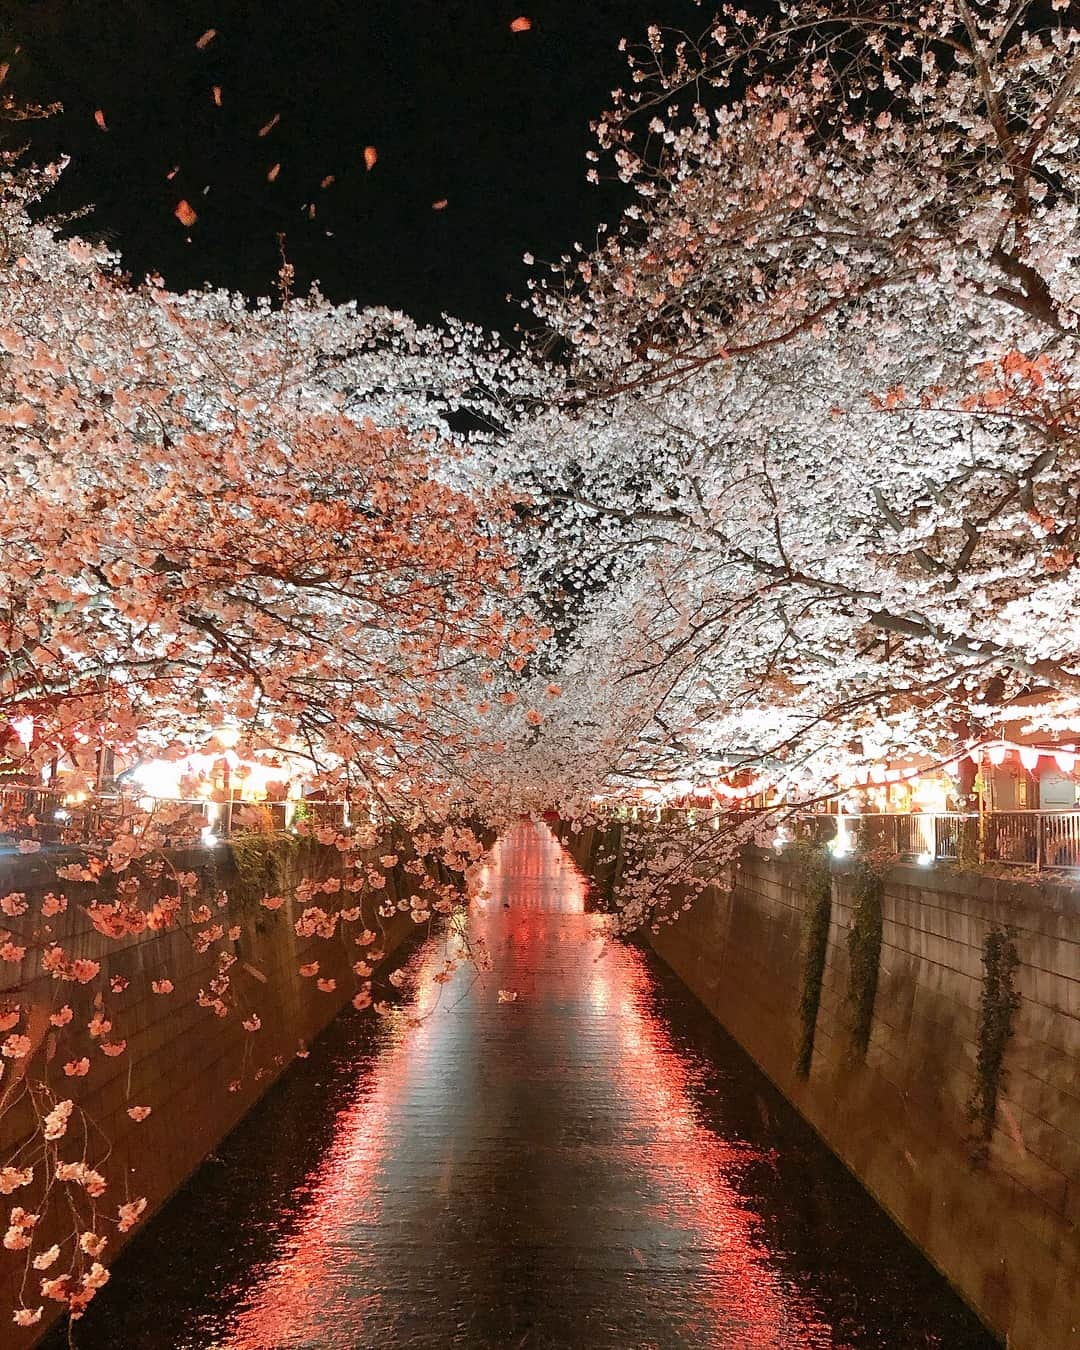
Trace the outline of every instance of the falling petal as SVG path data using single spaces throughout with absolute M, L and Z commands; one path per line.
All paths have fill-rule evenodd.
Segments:
M 363 155 L 366 168 L 369 172 L 375 165 L 378 158 L 378 153 L 376 147 L 370 145 L 365 147 Z
M 276 180 L 279 174 L 281 166 L 280 163 L 275 163 L 269 170 L 266 175 L 267 181 L 272 182 Z
M 175 165 L 171 170 L 166 176 L 167 180 L 171 181 L 176 176 L 179 171 L 179 165 Z
M 212 95 L 215 106 L 222 107 L 222 95 L 221 86 L 215 85 L 212 89 Z
M 326 189 L 334 183 L 336 177 L 332 174 L 327 174 L 321 181 L 320 186 L 322 189 Z
M 269 121 L 260 128 L 258 135 L 261 137 L 268 135 L 280 121 L 280 113 L 275 113 Z
M 184 226 L 189 227 L 195 224 L 198 218 L 197 214 L 187 201 L 186 199 L 181 199 L 176 208 L 174 213 L 177 218 Z
M 432 210 L 437 211 L 441 211 L 445 210 L 448 204 L 448 199 L 445 198 L 432 202 Z
M 511 21 L 510 26 L 511 31 L 517 33 L 529 31 L 532 27 L 532 20 L 525 16 L 519 16 Z
M 108 131 L 108 128 L 103 110 L 97 109 L 94 114 L 94 119 L 98 127 L 103 131 Z
M 211 28 L 205 31 L 197 41 L 195 45 L 200 50 L 204 49 L 214 40 L 217 35 L 217 29 Z

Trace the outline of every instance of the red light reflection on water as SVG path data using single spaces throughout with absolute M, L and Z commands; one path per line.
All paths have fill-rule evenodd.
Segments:
M 733 1144 L 699 1121 L 690 1091 L 691 1065 L 673 1045 L 666 1023 L 650 1008 L 651 980 L 641 953 L 630 950 L 614 969 L 604 956 L 597 961 L 590 994 L 593 1003 L 608 1010 L 619 1050 L 614 1076 L 640 1127 L 659 1123 L 645 1162 L 663 1194 L 656 1221 L 693 1229 L 708 1258 L 708 1277 L 700 1281 L 700 1289 L 710 1303 L 715 1329 L 729 1336 L 734 1322 L 741 1321 L 739 1343 L 743 1350 L 789 1347 L 833 1346 L 831 1328 L 817 1316 L 812 1302 L 797 1294 L 771 1267 L 768 1250 L 753 1236 L 754 1217 L 728 1183 L 727 1176 L 757 1158 L 747 1147 Z
M 342 1268 L 348 1249 L 348 1230 L 361 1225 L 377 1226 L 381 1217 L 383 1190 L 377 1184 L 401 1131 L 400 1111 L 411 1081 L 422 1078 L 431 1062 L 440 1027 L 436 1019 L 409 1026 L 401 1010 L 396 1012 L 386 1042 L 358 1079 L 354 1101 L 338 1115 L 332 1145 L 302 1189 L 289 1239 L 277 1260 L 259 1270 L 256 1286 L 244 1292 L 242 1306 L 220 1344 L 223 1350 L 277 1350 L 291 1345 L 330 1344 L 321 1338 L 327 1333 L 326 1319 L 334 1307 L 348 1317 L 354 1331 L 377 1306 L 381 1295 L 355 1283 L 340 1287 L 349 1278 Z M 444 946 L 432 942 L 408 965 L 416 996 L 413 1013 L 438 1004 L 446 997 L 431 978 L 443 964 Z
M 641 952 L 605 942 L 602 917 L 585 913 L 585 882 L 545 827 L 522 823 L 497 845 L 481 878 L 486 893 L 473 904 L 470 935 L 484 940 L 494 968 L 479 981 L 467 966 L 457 972 L 425 1022 L 410 1026 L 399 1012 L 374 1060 L 360 1073 L 353 1102 L 338 1118 L 333 1143 L 294 1202 L 297 1217 L 276 1261 L 259 1269 L 221 1341 L 222 1350 L 265 1350 L 269 1347 L 359 1345 L 364 1324 L 386 1325 L 387 1272 L 375 1269 L 388 1196 L 397 1214 L 410 1206 L 409 1171 L 397 1175 L 394 1157 L 416 1125 L 434 1150 L 454 1154 L 452 1092 L 465 1090 L 460 1082 L 447 1082 L 447 1061 L 459 1065 L 486 1054 L 484 1027 L 494 1018 L 527 1014 L 531 1035 L 567 1038 L 556 1047 L 568 1073 L 597 1075 L 617 1144 L 598 1164 L 634 1169 L 616 1181 L 635 1203 L 635 1231 L 645 1234 L 651 1250 L 623 1252 L 629 1271 L 662 1254 L 688 1253 L 686 1307 L 669 1310 L 680 1345 L 691 1330 L 697 1343 L 748 1349 L 832 1346 L 830 1329 L 780 1275 L 752 1231 L 754 1220 L 726 1178 L 753 1157 L 700 1122 L 690 1089 L 695 1065 L 673 1045 L 667 1027 L 650 1005 L 651 978 Z M 412 963 L 420 1003 L 433 1003 L 444 948 L 432 941 Z M 521 1002 L 493 1008 L 497 989 L 513 991 Z M 360 1227 L 369 1231 L 362 1258 L 350 1236 Z M 439 1262 L 439 1233 L 428 1238 L 429 1261 Z M 613 1275 L 612 1299 L 624 1297 Z

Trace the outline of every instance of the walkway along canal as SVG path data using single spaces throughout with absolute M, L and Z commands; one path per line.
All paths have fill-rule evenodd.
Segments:
M 431 939 L 407 957 L 402 1001 L 386 1018 L 350 1013 L 340 1017 L 129 1248 L 74 1336 L 84 1350 L 354 1350 L 360 1347 L 530 1348 L 789 1350 L 990 1350 L 996 1343 L 719 1026 L 650 951 L 604 941 L 601 917 L 588 912 L 581 875 L 545 827 L 521 822 L 493 850 L 486 897 L 473 906 L 470 937 L 490 954 L 490 971 L 464 966 L 440 986 L 445 939 Z

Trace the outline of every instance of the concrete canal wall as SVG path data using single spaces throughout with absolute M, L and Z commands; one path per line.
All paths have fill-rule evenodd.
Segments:
M 107 1059 L 84 1029 L 93 1013 L 91 986 L 55 982 L 40 965 L 40 951 L 32 950 L 20 965 L 0 964 L 0 1009 L 17 1004 L 30 1011 L 20 1027 L 35 1045 L 34 1073 L 39 1071 L 41 1043 L 54 1035 L 47 1018 L 58 1005 L 69 1002 L 75 1013 L 62 1053 L 89 1056 L 93 1068 L 87 1078 L 64 1077 L 59 1057 L 48 1064 L 48 1077 L 58 1098 L 72 1097 L 93 1124 L 85 1141 L 87 1161 L 108 1175 L 110 1185 L 102 1204 L 111 1216 L 120 1202 L 147 1196 L 147 1219 L 192 1173 L 294 1059 L 299 1047 L 317 1035 L 342 1009 L 356 985 L 350 966 L 366 952 L 345 935 L 334 941 L 298 937 L 293 924 L 304 907 L 291 890 L 301 878 L 336 876 L 341 866 L 337 850 L 309 841 L 252 837 L 244 843 L 173 856 L 172 865 L 198 874 L 198 895 L 236 939 L 214 942 L 205 955 L 192 942 L 192 929 L 145 933 L 116 941 L 96 932 L 77 901 L 88 886 L 56 880 L 56 859 L 41 855 L 0 862 L 0 894 L 22 890 L 30 903 L 26 919 L 43 940 L 60 942 L 69 956 L 100 961 L 104 976 L 128 981 L 122 992 L 108 994 L 105 1011 L 113 1024 L 109 1039 L 127 1041 L 123 1055 Z M 33 1130 L 33 1114 L 11 1063 L 0 1086 L 8 1108 L 0 1117 L 0 1162 L 7 1162 Z M 195 1001 L 220 972 L 216 954 L 226 948 L 236 959 L 229 972 L 238 1010 L 223 1018 Z M 380 920 L 373 902 L 365 902 L 355 933 L 366 925 L 379 934 L 378 947 L 388 954 L 416 929 L 406 913 Z M 18 1253 L 0 1252 L 0 1307 L 8 1324 L 22 1271 Z M 413 894 L 416 880 L 399 865 L 389 873 L 383 899 Z M 70 897 L 67 912 L 44 921 L 40 902 L 47 891 L 63 891 Z M 63 1158 L 82 1156 L 84 1132 L 75 1115 L 64 1143 Z M 336 979 L 336 991 L 320 992 L 314 978 L 300 977 L 299 966 L 318 960 L 320 977 Z M 265 893 L 284 895 L 285 905 L 272 912 L 257 902 Z M 126 1114 L 131 1105 L 151 1105 L 152 1115 L 138 1124 Z M 410 856 L 404 841 L 391 840 L 376 850 Z M 263 1023 L 256 1033 L 244 1029 L 241 1019 L 254 1011 Z M 111 1259 L 126 1238 L 112 1230 L 107 1256 Z M 173 993 L 153 993 L 151 981 L 172 980 Z M 23 1190 L 9 1199 L 32 1207 L 34 1196 Z M 37 1280 L 31 1277 L 26 1299 L 34 1306 Z M 225 889 L 230 899 L 221 909 L 216 899 Z M 30 1345 L 34 1338 L 23 1331 L 17 1343 Z M 16 1334 L 6 1325 L 0 1345 Z M 46 1303 L 46 1313 L 55 1315 L 58 1305 Z
M 799 861 L 746 855 L 730 878 L 733 889 L 709 888 L 677 923 L 652 936 L 653 945 L 990 1327 L 1014 1350 L 1077 1350 L 1080 1333 L 1080 890 L 1059 884 L 1025 884 L 942 868 L 897 866 L 886 874 L 876 896 L 880 951 L 860 931 L 851 939 L 861 881 L 857 864 L 834 862 L 823 886 L 823 907 L 815 907 L 813 887 Z M 1010 979 L 1018 998 L 988 1134 L 968 1107 L 985 1083 L 1009 981 L 1001 978 L 1002 952 L 1011 946 L 1020 961 Z M 563 837 L 583 868 L 607 884 L 620 865 L 619 827 Z M 808 1072 L 796 1068 L 808 1016 L 814 1029 Z M 865 997 L 867 956 L 878 977 L 860 1025 L 860 990 Z

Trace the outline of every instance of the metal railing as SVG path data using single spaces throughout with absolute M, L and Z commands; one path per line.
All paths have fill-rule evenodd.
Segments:
M 824 812 L 804 813 L 787 822 L 797 836 L 832 844 L 836 853 L 877 851 L 920 862 L 990 862 L 1049 870 L 1080 870 L 1080 809 L 1052 811 L 1022 810 L 971 812 L 836 815 Z M 95 796 L 77 804 L 59 790 L 7 785 L 0 789 L 0 846 L 16 846 L 20 840 L 35 840 L 43 844 L 76 845 L 109 838 L 141 799 L 134 796 Z M 285 831 L 301 816 L 314 825 L 347 826 L 350 822 L 349 804 L 343 801 L 216 801 L 197 799 L 160 799 L 160 807 L 181 808 L 168 832 L 177 838 L 226 838 L 238 830 Z M 743 811 L 721 813 L 705 808 L 689 808 L 621 806 L 602 813 L 618 819 L 685 823 L 696 828 L 718 828 L 725 816 L 743 819 L 770 813 Z
M 1080 810 L 1012 810 L 975 813 L 872 814 L 836 816 L 822 815 L 802 817 L 803 828 L 826 829 L 842 843 L 846 839 L 851 850 L 867 851 L 875 848 L 905 859 L 923 862 L 989 862 L 1051 870 L 1080 870 Z
M 0 789 L 0 847 L 16 848 L 21 841 L 35 841 L 43 845 L 79 845 L 111 838 L 145 799 L 144 795 L 99 794 L 77 802 L 60 790 L 7 784 Z M 168 808 L 173 821 L 163 829 L 169 842 L 226 837 L 237 831 L 285 831 L 301 817 L 313 825 L 330 825 L 340 828 L 349 822 L 348 803 L 315 800 L 259 801 L 226 800 L 222 802 L 200 797 L 189 799 L 156 799 L 155 808 Z
M 841 815 L 824 812 L 798 814 L 779 828 L 789 836 L 830 843 L 838 853 L 878 851 L 917 862 L 990 862 L 1048 870 L 1080 870 L 1080 809 L 929 813 L 876 813 Z M 694 828 L 717 828 L 726 817 L 741 820 L 754 815 L 771 816 L 769 812 L 736 811 L 719 813 L 707 807 L 685 808 L 623 805 L 608 813 L 615 819 L 688 825 Z

